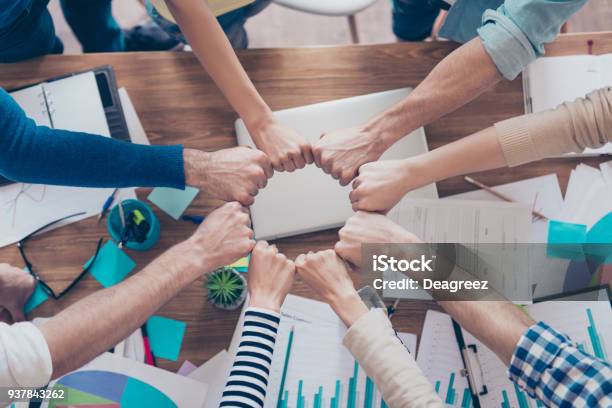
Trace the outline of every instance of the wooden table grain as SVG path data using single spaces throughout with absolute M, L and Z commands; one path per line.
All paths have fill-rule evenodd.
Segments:
M 107 64 L 113 65 L 120 86 L 126 87 L 152 144 L 181 143 L 188 147 L 212 151 L 237 145 L 233 125 L 236 115 L 191 53 L 148 53 L 96 54 L 69 56 L 49 56 L 22 63 L 0 65 L 0 86 L 9 89 L 54 76 Z M 239 58 L 260 92 L 274 110 L 407 86 L 415 87 L 438 62 L 457 47 L 451 42 L 428 42 L 288 49 L 265 49 L 238 51 Z M 206 302 L 206 295 L 201 278 L 159 310 L 158 314 L 187 322 L 187 331 L 179 362 L 159 361 L 163 367 L 174 371 L 185 358 L 200 365 L 228 345 L 236 324 L 238 313 L 217 310 Z M 32 260 L 45 280 L 58 290 L 66 286 L 80 270 L 81 265 L 91 256 L 98 238 L 107 235 L 104 227 L 89 219 L 42 235 L 29 244 Z M 523 96 L 520 78 L 510 82 L 504 81 L 462 108 L 426 126 L 430 150 L 470 134 L 501 120 L 523 113 Z M 571 169 L 580 161 L 596 165 L 603 159 L 554 159 L 508 169 L 479 174 L 477 178 L 492 185 L 556 172 L 564 190 Z M 161 239 L 154 249 L 146 252 L 127 251 L 141 268 L 172 245 L 185 239 L 195 230 L 192 224 L 175 221 L 156 209 L 161 222 Z M 587 41 L 593 40 L 593 53 L 612 53 L 612 32 L 561 36 L 546 48 L 549 55 L 587 54 Z M 305 251 L 331 248 L 337 239 L 337 230 L 332 230 L 283 239 L 275 243 L 292 259 Z M 437 307 L 432 303 L 403 301 L 394 321 L 397 330 L 420 334 L 426 310 Z M 49 316 L 100 288 L 96 280 L 89 276 L 61 301 L 47 301 L 29 317 Z M 446 196 L 474 189 L 459 177 L 438 182 L 439 195 Z M 203 192 L 196 199 L 188 212 L 206 214 L 218 203 L 208 200 Z M 14 245 L 0 250 L 0 260 L 21 267 L 23 263 Z M 311 297 L 315 295 L 299 280 L 293 288 L 294 293 Z M 145 199 L 149 189 L 139 189 L 138 196 Z

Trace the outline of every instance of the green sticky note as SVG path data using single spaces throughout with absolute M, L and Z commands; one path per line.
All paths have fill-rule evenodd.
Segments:
M 584 257 L 582 245 L 586 242 L 587 230 L 586 225 L 569 223 L 560 221 L 549 220 L 547 256 L 566 259 L 581 259 Z
M 36 308 L 46 301 L 49 297 L 47 293 L 44 290 L 41 284 L 37 283 L 35 288 L 32 294 L 24 306 L 24 313 L 29 313 Z M 29 274 L 28 268 L 24 268 L 24 271 Z
M 188 187 L 184 190 L 181 190 L 169 188 L 158 187 L 153 190 L 148 197 L 149 200 L 159 208 L 176 220 L 178 220 L 200 191 L 196 188 Z
M 99 281 L 102 286 L 107 287 L 115 285 L 123 280 L 134 268 L 136 264 L 129 256 L 112 241 L 108 241 L 101 249 L 89 272 Z M 93 257 L 85 264 L 86 268 L 92 261 Z
M 152 351 L 155 356 L 173 361 L 177 361 L 179 356 L 186 328 L 186 323 L 179 321 L 159 316 L 153 316 L 146 322 L 146 327 Z

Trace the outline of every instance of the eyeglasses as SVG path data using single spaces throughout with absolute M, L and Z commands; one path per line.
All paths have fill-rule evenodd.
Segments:
M 57 294 L 55 292 L 38 274 L 26 255 L 25 248 L 25 244 L 27 240 L 49 228 L 59 223 L 71 218 L 83 215 L 86 213 L 84 212 L 80 212 L 61 218 L 43 226 L 26 236 L 17 243 L 17 246 L 28 271 L 34 278 L 46 294 L 55 300 L 59 300 L 78 284 L 89 271 L 95 262 L 100 251 L 103 240 L 103 238 L 99 238 L 95 253 L 91 261 L 87 262 L 79 275 L 63 290 Z

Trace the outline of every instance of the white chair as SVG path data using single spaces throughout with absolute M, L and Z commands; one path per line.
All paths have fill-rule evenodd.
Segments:
M 359 38 L 355 16 L 355 14 L 373 5 L 378 0 L 274 0 L 275 3 L 285 7 L 299 11 L 315 14 L 329 16 L 347 16 L 351 37 L 353 43 L 359 43 Z

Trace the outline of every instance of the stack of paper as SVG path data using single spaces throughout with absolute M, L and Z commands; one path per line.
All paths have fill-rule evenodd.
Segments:
M 563 197 L 556 173 L 547 175 L 523 180 L 506 184 L 495 186 L 494 189 L 519 203 L 527 205 L 531 208 L 543 214 L 550 219 L 557 219 L 563 215 Z M 540 243 L 547 243 L 547 220 L 539 219 L 531 223 L 529 240 L 525 242 Z M 502 202 L 503 200 L 482 189 L 447 197 L 448 200 L 481 200 Z
M 204 364 L 189 373 L 188 377 L 208 385 L 208 391 L 205 403 L 203 408 L 217 408 L 223 392 L 233 361 L 232 356 L 224 349 Z

